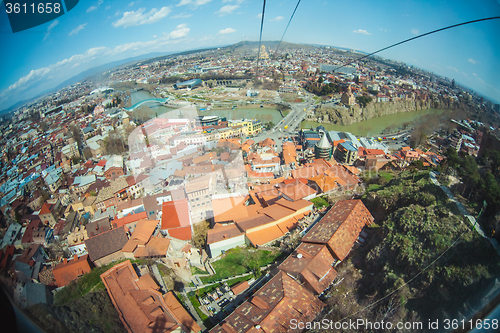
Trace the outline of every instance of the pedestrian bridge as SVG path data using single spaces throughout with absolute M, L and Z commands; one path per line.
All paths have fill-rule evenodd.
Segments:
M 169 100 L 169 97 L 165 98 L 157 98 L 147 99 L 139 102 L 131 106 L 132 107 L 124 108 L 128 111 L 132 111 L 141 106 L 145 104 L 155 104 L 164 105 L 165 102 Z

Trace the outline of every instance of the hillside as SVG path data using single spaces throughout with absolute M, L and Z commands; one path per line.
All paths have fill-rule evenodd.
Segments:
M 345 280 L 331 292 L 331 297 L 327 299 L 328 311 L 325 318 L 336 321 L 348 318 L 355 320 L 359 318 L 375 321 L 406 322 L 422 322 L 426 328 L 429 320 L 449 318 L 456 319 L 468 318 L 484 305 L 477 296 L 483 294 L 500 273 L 497 261 L 498 255 L 487 241 L 476 234 L 439 188 L 430 182 L 428 172 L 416 173 L 404 172 L 397 174 L 386 173 L 377 179 L 369 180 L 367 190 L 363 200 L 376 219 L 377 226 L 370 231 L 370 238 L 365 246 L 354 249 L 352 256 L 338 267 L 339 277 Z M 354 332 L 369 332 L 358 327 Z M 426 331 L 412 328 L 409 332 Z

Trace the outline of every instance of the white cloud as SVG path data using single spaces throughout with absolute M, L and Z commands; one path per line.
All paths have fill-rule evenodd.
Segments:
M 127 5 L 130 6 L 130 7 L 134 5 L 134 2 L 132 2 Z
M 157 35 L 154 35 L 151 37 L 156 38 L 157 38 Z
M 106 5 L 105 10 L 109 10 L 111 7 L 112 6 L 107 6 Z
M 98 8 L 103 2 L 103 0 L 99 0 L 97 4 L 97 5 L 92 6 L 87 9 L 87 13 L 88 13 L 97 9 L 98 9 Z
M 107 48 L 105 47 L 99 47 L 97 48 L 91 48 L 84 53 L 75 55 L 51 65 L 41 68 L 35 70 L 31 70 L 29 74 L 21 78 L 16 82 L 8 87 L 0 96 L 0 101 L 5 93 L 8 93 L 18 90 L 19 91 L 25 90 L 35 83 L 48 78 L 49 74 L 55 77 L 55 76 L 65 74 L 67 66 L 72 66 L 77 63 L 87 62 L 93 59 L 100 54 L 102 55 Z
M 216 14 L 218 14 L 221 16 L 227 15 L 232 13 L 235 10 L 241 6 L 238 5 L 225 5 L 227 6 L 223 6 Z
M 52 30 L 53 28 L 59 24 L 59 20 L 56 19 L 56 20 L 51 23 L 48 27 L 48 31 Z
M 412 28 L 411 31 L 412 34 L 417 35 L 419 34 L 419 30 L 414 28 Z
M 361 29 L 357 29 L 359 30 L 354 30 L 351 32 L 355 33 L 367 35 L 372 35 L 371 33 L 367 32 L 368 31 Z
M 471 58 L 469 58 L 468 61 L 469 62 L 475 65 L 481 62 L 475 60 Z
M 157 50 L 162 46 L 168 44 L 174 44 L 185 41 L 181 38 L 187 36 L 190 30 L 186 24 L 180 24 L 172 32 L 166 33 L 149 41 L 132 42 L 130 43 L 119 45 L 113 48 L 107 47 L 100 47 L 92 48 L 81 54 L 77 54 L 45 67 L 34 69 L 2 91 L 0 91 L 0 105 L 3 105 L 34 96 L 44 90 L 59 84 L 70 77 L 77 74 L 83 70 L 90 68 L 103 61 L 107 62 L 121 58 L 145 54 Z M 52 29 L 58 24 L 54 22 L 51 26 Z
M 284 19 L 284 17 L 282 16 L 278 16 L 272 19 L 269 20 L 271 21 L 280 21 Z
M 72 35 L 76 34 L 83 29 L 84 29 L 87 24 L 88 23 L 83 23 L 85 24 L 82 24 L 78 26 L 69 33 L 68 36 L 72 36 Z
M 234 33 L 236 30 L 232 28 L 228 28 L 221 30 L 217 33 L 220 34 L 225 34 Z
M 53 21 L 48 27 L 46 32 L 45 33 L 44 40 L 47 39 L 50 34 L 52 29 L 59 24 L 59 19 L 58 21 L 57 19 Z
M 151 9 L 149 12 L 145 13 L 145 8 L 141 8 L 136 11 L 131 11 L 123 13 L 123 17 L 111 24 L 115 27 L 121 27 L 121 26 L 125 28 L 131 26 L 137 26 L 147 24 L 151 24 L 157 22 L 161 20 L 168 15 L 172 10 L 168 7 L 162 7 L 159 11 L 155 8 Z
M 256 15 L 256 18 L 261 19 L 262 17 L 262 13 L 260 13 Z
M 180 13 L 172 16 L 171 17 L 172 19 L 187 18 L 191 17 L 192 15 L 193 14 Z
M 485 84 L 485 81 L 480 78 L 476 73 L 472 73 L 472 75 L 476 77 L 482 84 Z
M 201 42 L 208 41 L 208 40 L 212 40 L 213 38 L 213 36 L 211 35 L 207 36 L 205 36 L 198 40 Z
M 169 34 L 169 38 L 174 39 L 176 39 L 184 37 L 189 33 L 190 29 L 190 28 L 187 27 L 187 24 L 181 24 L 177 26 L 176 29 Z
M 454 67 L 448 66 L 448 68 L 458 73 L 458 69 Z
M 212 1 L 213 0 L 182 0 L 175 6 L 179 6 L 190 5 L 195 8 L 206 4 Z

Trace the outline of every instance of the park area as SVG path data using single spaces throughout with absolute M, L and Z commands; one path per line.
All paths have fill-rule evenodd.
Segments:
M 246 248 L 245 249 L 239 248 L 228 250 L 224 257 L 212 263 L 212 265 L 216 273 L 213 275 L 205 277 L 201 277 L 201 279 L 204 283 L 208 283 L 249 272 L 253 272 L 257 277 L 260 276 L 260 267 L 265 266 L 278 260 L 283 254 L 277 249 L 271 251 L 269 250 L 261 250 Z

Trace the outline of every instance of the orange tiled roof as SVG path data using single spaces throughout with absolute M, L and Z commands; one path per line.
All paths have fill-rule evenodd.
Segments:
M 181 306 L 175 297 L 170 292 L 164 296 L 160 293 L 152 288 L 151 282 L 144 279 L 140 280 L 130 262 L 126 261 L 113 267 L 100 276 L 107 290 L 113 304 L 118 311 L 121 320 L 128 332 L 153 332 L 156 330 L 163 332 L 172 332 L 180 329 L 186 332 L 199 332 L 200 328 Z
M 183 227 L 168 229 L 168 233 L 171 237 L 176 238 L 182 240 L 191 240 L 192 237 L 191 228 L 190 226 L 186 226 L 188 227 Z
M 324 244 L 328 244 L 328 246 L 338 259 L 344 260 L 358 236 L 364 226 L 372 223 L 374 219 L 368 210 L 364 205 L 361 200 L 341 200 L 336 203 L 320 221 L 303 237 L 302 241 L 307 243 Z
M 166 230 L 166 229 L 182 227 L 189 226 L 190 224 L 189 210 L 188 203 L 187 199 L 181 199 L 179 200 L 170 201 L 162 203 L 162 212 L 161 229 Z
M 232 287 L 231 286 L 231 291 L 232 291 L 234 295 L 238 295 L 244 291 L 249 288 L 249 286 L 248 281 L 243 281 L 237 284 Z
M 54 204 L 44 203 L 39 213 L 40 216 L 46 214 L 50 214 L 52 213 L 52 209 L 54 206 Z
M 148 242 L 157 226 L 159 222 L 158 220 L 154 220 L 140 219 L 137 223 L 132 235 L 128 241 L 122 249 L 122 252 L 133 252 L 139 245 L 144 245 Z
M 306 185 L 299 181 L 294 182 L 296 183 L 286 184 L 280 184 L 279 191 L 291 199 L 295 201 L 314 194 L 317 192 L 312 188 L 307 185 Z
M 164 256 L 168 250 L 170 243 L 170 239 L 166 238 L 153 236 L 145 246 L 141 246 L 137 248 L 134 252 L 134 257 L 138 258 L 141 257 L 160 256 Z
M 216 227 L 218 228 L 208 230 L 207 235 L 207 244 L 211 244 L 224 240 L 236 237 L 241 235 L 244 233 L 234 224 L 229 224 L 231 225 Z
M 254 246 L 263 245 L 268 243 L 283 236 L 285 234 L 281 230 L 277 225 L 272 225 L 256 231 L 250 231 L 246 233 L 246 236 L 251 242 Z
M 78 258 L 76 254 L 73 259 L 68 261 L 66 259 L 61 263 L 55 266 L 52 271 L 53 275 L 56 280 L 56 284 L 59 288 L 67 285 L 73 280 L 77 279 L 80 275 L 91 272 L 91 268 L 89 260 L 89 255 L 87 254 Z
M 249 216 L 246 207 L 245 203 L 249 198 L 249 196 L 237 196 L 235 197 L 231 197 L 216 199 L 212 199 L 212 203 L 214 219 L 215 222 L 233 221 L 238 218 L 245 217 Z
M 250 298 L 209 332 L 214 333 L 218 332 L 223 333 L 270 332 L 285 332 L 290 331 L 290 319 L 296 319 L 303 322 L 309 322 L 314 320 L 316 316 L 324 307 L 323 303 L 304 287 L 297 283 L 294 279 L 280 271 Z M 261 329 L 256 328 L 257 324 L 261 326 Z
M 147 214 L 146 212 L 142 212 L 140 213 L 128 215 L 122 218 L 111 221 L 113 228 L 118 228 L 127 225 L 127 224 L 136 222 L 142 219 L 146 219 L 147 218 Z
M 308 282 L 307 288 L 314 294 L 321 294 L 333 281 L 336 277 L 337 273 L 332 266 L 334 259 L 325 245 L 305 243 L 301 243 L 297 249 L 277 268 L 296 277 L 302 276 L 300 277 Z

